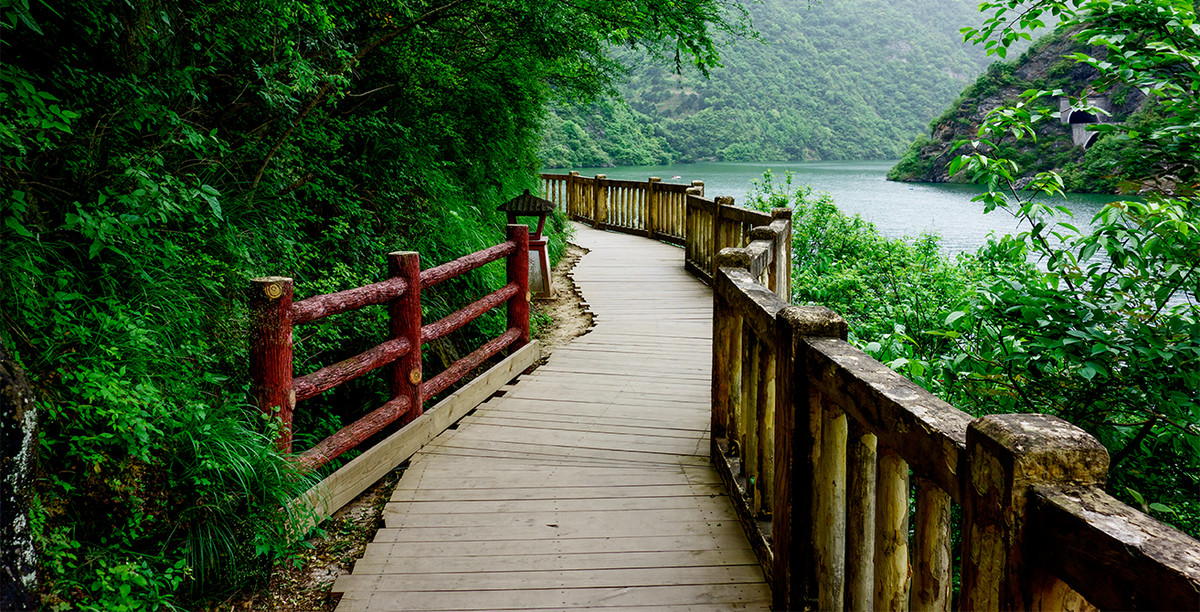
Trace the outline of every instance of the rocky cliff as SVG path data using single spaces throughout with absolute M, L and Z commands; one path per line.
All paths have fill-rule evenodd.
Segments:
M 1076 40 L 1071 31 L 1060 31 L 1045 36 L 1013 62 L 997 62 L 963 92 L 954 104 L 930 124 L 930 134 L 917 138 L 902 159 L 889 173 L 889 180 L 913 182 L 950 182 L 964 178 L 949 176 L 947 168 L 956 154 L 952 149 L 955 140 L 977 138 L 979 125 L 992 109 L 1018 102 L 1021 92 L 1031 89 L 1062 90 L 1067 96 L 1078 96 L 1088 91 L 1097 75 L 1093 68 L 1064 56 L 1081 52 L 1100 58 L 1106 49 L 1086 45 Z M 1099 138 L 1081 125 L 1089 123 L 1125 123 L 1142 107 L 1146 97 L 1136 90 L 1124 89 L 1104 92 L 1088 98 L 1094 105 L 1109 111 L 1109 115 L 1071 112 L 1065 98 L 1044 98 L 1037 102 L 1056 112 L 1062 110 L 1058 120 L 1042 121 L 1036 124 L 1037 140 L 1008 141 L 1001 144 L 999 154 L 1018 162 L 1024 177 L 1052 169 L 1063 175 L 1071 191 L 1109 191 L 1121 171 L 1112 154 L 1120 146 L 1114 136 Z M 1100 146 L 1105 139 L 1114 141 Z

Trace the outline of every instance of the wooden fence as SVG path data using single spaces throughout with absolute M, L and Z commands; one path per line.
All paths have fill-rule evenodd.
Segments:
M 705 199 L 688 185 L 667 185 L 652 177 L 646 184 L 573 175 L 543 175 L 546 197 L 561 204 L 571 217 L 600 227 L 662 239 L 686 247 L 685 267 L 714 288 L 712 458 L 728 487 L 773 589 L 776 609 L 867 610 L 1200 609 L 1200 542 L 1116 500 L 1102 490 L 1110 458 L 1102 445 L 1084 431 L 1056 417 L 1034 414 L 991 415 L 976 419 L 941 400 L 846 342 L 846 321 L 827 308 L 790 306 L 790 215 L 785 209 L 766 214 L 734 207 L 731 198 Z M 687 197 L 672 217 L 654 196 L 668 189 Z M 959 558 L 959 588 L 955 589 L 954 558 Z
M 507 226 L 508 241 L 436 267 L 421 271 L 419 254 L 412 252 L 388 253 L 389 280 L 336 293 L 315 296 L 293 304 L 293 280 L 287 277 L 254 278 L 249 302 L 251 318 L 250 374 L 259 409 L 278 416 L 283 426 L 277 445 L 286 452 L 292 451 L 292 416 L 297 403 L 376 369 L 386 368 L 391 392 L 391 400 L 297 456 L 302 465 L 310 469 L 324 465 L 395 422 L 406 424 L 423 415 L 423 402 L 448 388 L 476 367 L 506 348 L 518 349 L 529 343 L 528 228 L 520 224 Z M 293 376 L 292 327 L 368 306 L 386 304 L 389 314 L 389 340 L 356 356 L 297 378 Z M 507 260 L 507 285 L 430 325 L 422 322 L 421 291 L 502 258 Z M 456 330 L 500 304 L 507 304 L 507 330 L 429 380 L 423 380 L 421 347 Z
M 1150 609 L 1200 609 L 1200 542 L 1119 502 L 1101 490 L 1109 462 L 1105 448 L 1087 433 L 1056 417 L 1034 414 L 990 415 L 974 420 L 845 342 L 848 327 L 839 315 L 823 307 L 793 307 L 762 281 L 788 252 L 779 216 L 770 227 L 753 229 L 747 247 L 722 249 L 715 258 L 712 456 L 729 488 L 773 588 L 776 609 L 881 610 Z M 960 532 L 961 588 L 954 593 L 952 532 Z
M 790 218 L 790 210 L 780 209 L 771 214 L 734 206 L 733 197 L 719 197 L 714 200 L 705 199 L 703 181 L 693 181 L 690 185 L 663 183 L 659 177 L 651 177 L 645 182 L 607 179 L 605 175 L 584 177 L 573 171 L 569 174 L 542 174 L 543 197 L 555 203 L 572 219 L 589 223 L 594 227 L 653 238 L 685 247 L 685 265 L 689 271 L 708 284 L 712 283 L 717 255 L 724 247 L 747 245 L 754 227 L 770 225 L 775 218 Z M 780 249 L 782 256 L 772 273 L 790 283 L 790 249 Z M 777 239 L 790 242 L 790 224 L 788 234 Z M 780 293 L 787 297 L 790 288 Z
M 642 236 L 682 245 L 686 235 L 686 199 L 688 194 L 704 196 L 704 182 L 694 181 L 691 185 L 663 183 L 655 176 L 645 182 L 609 179 L 604 175 L 597 175 L 593 178 L 580 176 L 578 172 L 573 171 L 568 175 L 542 174 L 543 197 L 554 202 L 573 220 L 588 222 L 594 227 Z

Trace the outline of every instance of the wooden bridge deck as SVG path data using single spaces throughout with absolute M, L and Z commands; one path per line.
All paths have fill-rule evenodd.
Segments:
M 556 351 L 538 370 L 517 380 L 503 397 L 493 398 L 414 456 L 385 510 L 385 523 L 352 572 L 337 579 L 333 591 L 343 594 L 337 611 L 617 608 L 624 609 L 769 609 L 770 591 L 708 456 L 712 298 L 710 290 L 683 270 L 683 250 L 651 240 L 577 227 L 575 242 L 593 251 L 578 263 L 573 275 L 597 320 L 593 330 Z

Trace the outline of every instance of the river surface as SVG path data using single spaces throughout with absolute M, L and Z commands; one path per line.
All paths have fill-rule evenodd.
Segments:
M 904 183 L 886 181 L 885 176 L 896 160 L 860 161 L 755 163 L 718 162 L 657 166 L 605 168 L 574 168 L 586 177 L 602 173 L 613 179 L 643 180 L 654 175 L 673 183 L 704 180 L 706 197 L 733 196 L 736 204 L 744 202 L 756 179 L 761 181 L 764 171 L 771 170 L 776 184 L 782 184 L 786 172 L 793 173 L 793 184 L 808 184 L 817 190 L 829 193 L 842 211 L 859 215 L 872 222 L 888 237 L 915 237 L 927 232 L 940 235 L 943 250 L 948 253 L 975 250 L 984 243 L 990 233 L 1002 234 L 1022 231 L 1014 217 L 1003 209 L 984 215 L 982 203 L 970 201 L 983 190 L 975 185 Z M 1117 196 L 1086 194 L 1067 194 L 1067 198 L 1055 198 L 1047 203 L 1066 206 L 1075 216 L 1070 222 L 1082 229 L 1106 203 L 1117 200 Z M 562 174 L 568 170 L 552 170 Z

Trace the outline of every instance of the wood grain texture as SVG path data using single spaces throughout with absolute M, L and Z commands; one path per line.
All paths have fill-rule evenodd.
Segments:
M 292 416 L 296 401 L 293 389 L 293 279 L 285 277 L 264 277 L 251 280 L 248 295 L 250 322 L 249 370 L 251 375 L 252 392 L 259 410 L 279 418 L 282 424 L 277 445 L 283 452 L 290 452 L 292 441 Z
M 421 334 L 423 344 L 429 343 L 457 330 L 518 294 L 520 287 L 515 283 L 510 283 L 500 289 L 445 317 L 433 323 L 423 326 Z
M 1046 551 L 1036 559 L 1040 569 L 1060 577 L 1100 609 L 1152 610 L 1200 609 L 1200 554 L 1195 541 L 1183 533 L 1124 504 L 1096 487 L 1076 486 L 1035 485 L 1032 494 L 1030 523 L 1035 526 L 1032 536 Z
M 371 305 L 381 304 L 397 298 L 404 294 L 409 285 L 402 278 L 390 278 L 387 280 L 331 294 L 314 296 L 295 303 L 292 307 L 293 322 L 297 325 L 312 322 L 327 317 Z
M 874 610 L 882 611 L 908 611 L 910 582 L 908 513 L 909 507 L 909 466 L 897 453 L 887 448 L 879 448 L 878 453 L 876 492 L 877 496 L 875 528 L 876 526 L 874 564 L 875 594 Z
M 513 253 L 516 249 L 516 245 L 511 242 L 505 242 L 494 246 L 420 272 L 420 284 L 422 289 L 426 289 L 444 281 L 456 277 Z
M 357 355 L 293 380 L 293 387 L 297 401 L 308 399 L 324 391 L 391 363 L 408 353 L 413 346 L 406 338 L 394 338 Z
M 577 242 L 591 250 L 576 267 L 573 275 L 597 321 L 592 331 L 556 351 L 540 369 L 522 377 L 414 454 L 385 511 L 385 524 L 351 574 L 340 578 L 333 590 L 342 594 L 338 610 L 645 608 L 768 609 L 771 597 L 759 564 L 708 456 L 711 400 L 711 291 L 684 272 L 682 248 L 576 225 Z M 610 196 L 602 213 L 612 219 L 630 219 L 629 204 Z

